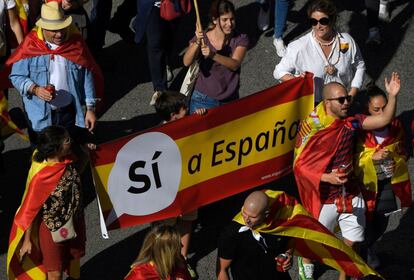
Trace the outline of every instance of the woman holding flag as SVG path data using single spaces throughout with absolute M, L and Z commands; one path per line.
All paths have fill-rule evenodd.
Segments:
M 42 130 L 39 135 L 37 148 L 33 156 L 33 161 L 30 169 L 22 202 L 15 216 L 11 231 L 7 259 L 8 279 L 45 279 L 54 280 L 62 279 L 63 270 L 74 279 L 79 278 L 79 259 L 85 254 L 85 224 L 81 205 L 82 197 L 79 173 L 71 157 L 71 139 L 66 129 L 60 126 L 49 126 Z
M 199 108 L 213 108 L 236 99 L 239 97 L 240 71 L 240 67 L 246 53 L 249 42 L 247 36 L 239 33 L 235 31 L 235 9 L 233 4 L 227 0 L 217 0 L 212 3 L 210 10 L 210 23 L 206 32 L 202 31 L 199 22 L 196 26 L 195 37 L 190 41 L 190 45 L 183 58 L 183 62 L 185 66 L 189 66 L 195 62 L 199 63 L 200 69 L 190 101 L 190 114 Z
M 389 125 L 377 130 L 365 131 L 361 131 L 357 144 L 356 166 L 356 173 L 364 185 L 363 194 L 367 207 L 367 222 L 365 234 L 365 246 L 367 250 L 368 263 L 374 268 L 379 266 L 379 261 L 372 249 L 372 245 L 382 236 L 387 227 L 389 214 L 397 210 L 397 206 L 395 196 L 399 198 L 402 207 L 408 207 L 412 204 L 411 197 L 411 185 L 408 172 L 407 163 L 407 155 L 405 151 L 405 140 L 404 133 L 401 122 L 396 118 Z M 366 110 L 369 115 L 381 115 L 385 106 L 387 105 L 387 98 L 385 93 L 378 87 L 374 85 L 369 85 L 366 91 Z

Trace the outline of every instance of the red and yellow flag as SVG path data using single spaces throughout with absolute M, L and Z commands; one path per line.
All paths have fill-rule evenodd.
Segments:
M 408 207 L 412 204 L 411 193 L 411 184 L 406 161 L 407 157 L 405 151 L 405 140 L 403 128 L 401 122 L 395 118 L 389 126 L 389 133 L 382 144 L 377 144 L 374 134 L 370 131 L 362 131 L 359 135 L 357 143 L 357 151 L 355 163 L 355 173 L 363 183 L 365 187 L 362 192 L 367 205 L 368 212 L 373 212 L 375 209 L 375 204 L 378 191 L 378 182 L 377 175 L 372 158 L 373 154 L 380 149 L 385 148 L 391 152 L 395 165 L 393 176 L 391 178 L 391 182 L 393 190 L 397 197 L 400 199 L 402 207 Z
M 66 166 L 72 161 L 67 160 L 59 163 L 48 162 L 46 161 L 40 163 L 33 161 L 29 172 L 23 197 L 22 202 L 15 215 L 10 234 L 8 251 L 7 256 L 7 274 L 9 280 L 15 279 L 24 280 L 30 279 L 37 280 L 46 279 L 47 273 L 42 263 L 42 257 L 38 241 L 37 231 L 33 230 L 31 235 L 32 247 L 31 254 L 27 256 L 22 263 L 19 259 L 19 250 L 21 246 L 25 232 L 34 221 L 40 209 L 51 193 L 56 187 L 65 170 Z M 71 263 L 70 268 L 72 277 L 79 277 L 80 271 L 79 258 Z
M 326 114 L 324 104 L 322 101 L 314 110 L 314 111 L 301 122 L 298 135 L 296 139 L 296 145 L 294 153 L 294 173 L 302 203 L 306 210 L 310 212 L 316 219 L 319 217 L 321 206 L 319 191 L 320 180 L 336 150 L 340 142 L 341 129 L 345 129 L 343 122 L 346 120 L 336 119 Z
M 139 133 L 131 135 L 99 146 L 92 160 L 95 183 L 103 213 L 102 218 L 110 229 L 126 227 L 180 215 L 205 205 L 265 183 L 275 180 L 291 172 L 292 168 L 292 153 L 299 123 L 313 108 L 313 82 L 312 75 L 308 73 L 305 78 L 297 78 L 241 99 L 210 110 L 203 116 L 194 115 Z
M 265 192 L 271 201 L 270 212 L 264 223 L 254 230 L 258 232 L 283 236 L 294 238 L 292 244 L 295 250 L 295 254 L 318 261 L 334 268 L 340 271 L 344 271 L 346 275 L 358 278 L 370 275 L 375 275 L 381 277 L 377 272 L 370 268 L 354 250 L 338 238 L 315 219 L 300 205 L 296 199 L 281 191 L 266 190 Z M 240 224 L 245 225 L 241 212 L 235 216 L 234 220 Z
M 6 98 L 1 90 L 0 91 L 0 138 L 2 139 L 7 137 L 15 132 L 19 134 L 24 140 L 29 141 L 29 140 L 28 136 L 15 125 L 11 119 L 8 112 L 8 103 Z

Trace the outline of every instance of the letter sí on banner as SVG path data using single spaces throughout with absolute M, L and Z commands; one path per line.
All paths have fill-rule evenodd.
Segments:
M 304 78 L 297 78 L 211 110 L 204 116 L 193 115 L 140 133 L 133 134 L 99 146 L 92 159 L 94 180 L 106 226 L 110 229 L 126 227 L 180 215 L 205 205 L 279 178 L 291 172 L 293 150 L 300 121 L 313 110 L 313 83 L 312 74 L 308 73 Z

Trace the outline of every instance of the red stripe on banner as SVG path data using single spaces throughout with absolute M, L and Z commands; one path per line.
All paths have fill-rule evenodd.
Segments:
M 262 91 L 223 105 L 218 108 L 210 109 L 207 115 L 203 116 L 193 115 L 187 117 L 158 127 L 124 137 L 98 146 L 97 151 L 92 153 L 92 160 L 93 166 L 97 166 L 107 164 L 114 162 L 118 152 L 128 141 L 141 134 L 149 132 L 161 132 L 166 134 L 175 140 L 209 129 L 242 117 L 252 114 L 270 107 L 289 102 L 305 96 L 313 94 L 313 81 L 311 73 L 307 73 L 305 78 L 296 78 L 269 88 Z M 203 122 L 200 122 L 200 118 L 203 118 Z
M 132 216 L 124 213 L 116 222 L 108 226 L 108 229 L 114 229 L 122 227 L 127 227 L 164 219 L 171 217 L 177 216 L 183 213 L 189 212 L 200 207 L 250 189 L 256 186 L 259 179 L 249 175 L 255 173 L 257 169 L 261 170 L 262 174 L 271 174 L 276 170 L 282 170 L 277 174 L 268 178 L 262 178 L 261 182 L 264 184 L 273 181 L 290 173 L 293 155 L 293 152 L 288 153 L 276 158 L 243 168 L 192 186 L 178 193 L 174 202 L 167 208 L 154 214 L 142 216 Z M 243 181 L 244 187 L 240 188 L 238 184 L 234 184 L 235 181 Z M 105 217 L 110 213 L 106 212 Z M 200 205 L 195 208 L 194 205 Z

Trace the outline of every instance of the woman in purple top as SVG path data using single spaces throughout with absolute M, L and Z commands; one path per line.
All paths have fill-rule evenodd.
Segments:
M 206 32 L 201 31 L 197 26 L 196 28 L 195 37 L 190 41 L 190 45 L 183 58 L 184 65 L 189 66 L 197 59 L 199 63 L 200 69 L 191 98 L 190 105 L 190 114 L 199 108 L 213 108 L 225 103 L 236 99 L 239 97 L 240 67 L 247 50 L 248 44 L 248 37 L 244 34 L 240 34 L 235 31 L 235 9 L 233 4 L 227 0 L 217 0 L 212 3 L 210 10 L 210 23 Z

